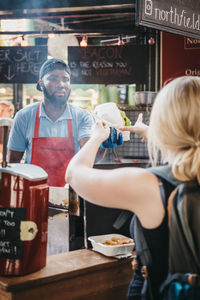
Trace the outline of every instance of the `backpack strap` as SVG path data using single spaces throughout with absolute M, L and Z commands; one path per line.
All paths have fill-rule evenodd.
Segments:
M 136 242 L 135 244 L 137 257 L 141 263 L 142 265 L 141 272 L 144 279 L 143 287 L 141 291 L 141 300 L 146 299 L 147 294 L 150 295 L 148 299 L 153 300 L 157 300 L 153 298 L 152 290 L 151 286 L 150 279 L 148 275 L 150 269 L 152 265 L 152 259 L 150 251 L 145 238 L 142 230 L 142 226 L 138 218 L 135 215 L 134 226 L 134 237 Z
M 169 268 L 170 272 L 175 273 L 177 272 L 188 273 L 188 272 L 200 274 L 200 263 L 199 256 L 200 242 L 199 226 L 200 190 L 200 186 L 195 182 L 187 182 L 179 185 L 177 193 L 173 198 L 173 201 L 171 201 L 171 208 L 172 206 L 170 217 L 170 228 L 172 229 L 170 232 L 170 244 L 169 253 L 170 257 L 169 262 Z
M 159 184 L 162 184 L 162 181 L 159 179 L 162 178 L 170 183 L 175 187 L 170 194 L 169 198 L 168 196 L 168 201 L 166 201 L 165 196 L 164 194 L 163 196 L 164 190 L 165 189 L 161 188 L 160 189 L 162 201 L 164 205 L 168 212 L 168 223 L 169 223 L 171 215 L 171 211 L 173 199 L 174 199 L 176 194 L 178 190 L 178 186 L 180 183 L 179 181 L 175 179 L 172 173 L 171 165 L 167 165 L 165 166 L 161 166 L 153 168 L 149 168 L 148 170 L 152 173 L 158 176 L 159 182 Z
M 171 165 L 164 165 L 166 166 L 161 166 L 149 168 L 147 170 L 152 173 L 164 179 L 170 183 L 175 186 L 177 186 L 181 183 L 177 180 L 176 180 L 172 173 L 172 169 Z
M 171 212 L 173 201 L 175 198 L 175 196 L 178 191 L 178 187 L 177 187 L 175 188 L 174 188 L 169 197 L 168 200 L 167 210 L 168 214 L 168 225 L 170 225 L 171 216 Z
M 147 299 L 153 300 L 153 297 L 151 283 L 148 274 L 152 266 L 152 259 L 151 254 L 144 235 L 142 230 L 142 226 L 138 218 L 136 217 L 135 216 L 134 227 L 134 236 L 136 243 L 136 249 L 137 257 L 141 263 L 142 264 L 142 268 L 141 272 L 144 279 L 144 282 L 143 287 L 141 293 L 141 299 L 146 299 L 147 294 L 150 297 Z M 162 178 L 171 183 L 172 185 L 177 186 L 179 182 L 174 179 L 171 170 L 171 166 L 160 166 L 162 167 L 150 168 L 148 169 L 150 172 L 158 176 L 160 191 L 162 201 L 165 208 L 167 211 L 167 203 L 165 193 L 162 180 L 160 179 Z M 171 199 L 173 199 L 175 191 L 175 188 L 171 194 L 170 193 Z
M 138 218 L 136 217 L 135 216 L 134 227 L 134 237 L 137 242 L 136 245 L 136 252 L 138 257 L 139 257 L 142 264 L 148 266 L 146 267 L 150 267 L 152 264 L 152 260 L 149 248 L 148 247 L 147 243 L 142 230 L 142 226 Z
M 159 185 L 160 193 L 162 202 L 165 209 L 166 211 L 167 209 L 167 204 L 165 192 L 163 184 L 163 182 L 160 177 L 158 177 Z

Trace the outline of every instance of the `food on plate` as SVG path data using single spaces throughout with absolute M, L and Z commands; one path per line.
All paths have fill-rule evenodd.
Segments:
M 124 126 L 131 126 L 131 122 L 129 118 L 127 117 L 125 112 L 120 110 L 120 113 L 124 123 Z
M 122 255 L 131 254 L 134 248 L 134 241 L 130 238 L 126 236 L 119 234 L 108 234 L 104 235 L 94 236 L 88 238 L 89 242 L 90 240 L 94 251 L 96 251 L 103 254 L 107 256 L 117 256 Z
M 113 237 L 109 240 L 107 240 L 104 242 L 102 244 L 110 246 L 114 246 L 119 245 L 129 244 L 133 243 L 133 240 L 130 238 L 124 237 L 126 238 L 119 238 Z

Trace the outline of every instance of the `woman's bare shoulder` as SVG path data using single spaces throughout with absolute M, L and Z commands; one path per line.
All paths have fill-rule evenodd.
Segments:
M 134 198 L 133 207 L 134 212 L 138 217 L 143 226 L 147 228 L 155 228 L 160 225 L 163 219 L 165 211 L 162 202 L 160 190 L 160 184 L 156 175 L 152 173 L 146 169 L 141 170 L 143 171 L 139 170 L 139 175 L 135 177 L 134 183 L 132 187 L 132 194 Z

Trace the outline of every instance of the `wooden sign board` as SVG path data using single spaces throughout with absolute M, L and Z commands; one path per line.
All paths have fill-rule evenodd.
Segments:
M 137 0 L 136 17 L 136 23 L 163 31 L 165 31 L 193 38 L 200 39 L 200 1 L 196 0 L 148 0 Z
M 147 58 L 147 47 L 144 45 L 126 45 L 122 46 L 99 46 L 77 47 L 68 47 L 68 58 L 69 66 L 71 70 L 71 83 L 78 84 L 120 84 L 141 83 L 145 83 L 147 80 L 147 65 L 148 67 Z
M 47 58 L 47 47 L 37 46 L 31 47 L 0 47 L 0 83 L 35 83 L 38 81 L 38 77 L 40 68 L 43 63 Z

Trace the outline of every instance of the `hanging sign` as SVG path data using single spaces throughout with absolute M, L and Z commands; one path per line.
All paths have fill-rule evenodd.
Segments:
M 33 46 L 31 47 L 0 47 L 0 83 L 35 83 L 38 81 L 38 77 L 40 68 L 43 63 L 47 58 L 47 47 L 39 46 Z
M 147 60 L 147 49 L 146 45 L 127 45 L 125 46 L 99 46 L 77 47 L 68 47 L 68 56 L 69 66 L 71 70 L 71 82 L 75 84 L 118 84 L 141 83 L 146 83 L 146 77 L 148 73 L 146 69 L 148 65 Z
M 194 0 L 189 1 L 187 0 L 137 0 L 136 17 L 136 23 L 146 26 L 169 32 L 174 33 L 193 38 L 200 39 L 200 1 Z

